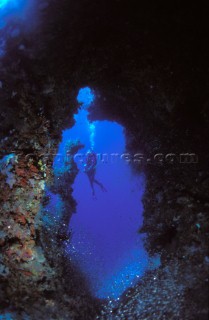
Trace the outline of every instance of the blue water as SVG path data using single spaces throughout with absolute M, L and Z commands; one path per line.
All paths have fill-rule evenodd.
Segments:
M 78 201 L 77 212 L 72 218 L 70 226 L 73 231 L 73 235 L 72 242 L 69 249 L 71 255 L 86 275 L 87 275 L 93 291 L 96 296 L 100 298 L 118 298 L 123 292 L 127 288 L 133 284 L 143 273 L 147 265 L 147 255 L 143 247 L 141 238 L 137 232 L 142 223 L 142 205 L 141 200 L 144 190 L 144 176 L 135 176 L 131 173 L 131 169 L 128 164 L 121 160 L 112 163 L 110 159 L 107 164 L 99 161 L 96 178 L 103 183 L 108 191 L 104 193 L 96 185 L 96 199 L 93 198 L 87 176 L 80 170 L 74 185 L 74 191 L 73 196 Z M 119 124 L 103 121 L 96 124 L 95 150 L 100 152 L 104 151 L 108 154 L 116 152 L 120 154 L 125 151 L 125 141 L 122 128 Z
M 25 14 L 27 14 L 27 10 L 31 5 L 34 1 L 35 0 L 0 0 L 0 29 L 4 27 L 8 21 L 12 19 L 21 17 L 21 18 L 25 17 Z
M 9 5 L 13 4 L 13 5 L 17 6 L 18 2 L 21 2 L 17 0 L 0 0 L 0 9 L 2 9 L 8 6 Z
M 76 263 L 86 276 L 93 294 L 99 298 L 112 298 L 117 299 L 124 291 L 135 283 L 143 274 L 148 265 L 148 256 L 143 246 L 142 239 L 138 232 L 139 229 L 142 224 L 142 198 L 145 186 L 145 179 L 143 175 L 133 175 L 130 165 L 118 157 L 111 157 L 111 154 L 117 154 L 122 155 L 125 151 L 125 138 L 122 126 L 115 122 L 103 121 L 97 121 L 91 124 L 88 120 L 88 106 L 92 103 L 94 96 L 88 88 L 80 91 L 78 101 L 84 105 L 75 116 L 75 123 L 74 127 L 63 132 L 63 139 L 60 145 L 58 154 L 55 159 L 54 164 L 55 168 L 62 165 L 66 141 L 79 139 L 85 146 L 75 158 L 79 171 L 73 187 L 74 190 L 73 195 L 77 202 L 77 213 L 73 215 L 69 227 L 72 231 L 73 236 L 70 245 L 67 246 L 67 251 L 71 259 Z M 103 192 L 99 186 L 95 185 L 96 196 L 93 197 L 91 188 L 87 176 L 83 171 L 82 154 L 85 154 L 90 147 L 94 148 L 95 152 L 99 154 L 96 177 L 106 188 L 108 192 Z

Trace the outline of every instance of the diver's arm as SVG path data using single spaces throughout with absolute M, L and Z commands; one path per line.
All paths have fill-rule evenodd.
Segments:
M 93 164 L 89 166 L 88 167 L 85 163 L 84 168 L 84 172 L 88 172 L 91 171 L 91 170 L 96 168 L 96 166 L 97 165 Z
M 92 165 L 91 166 L 87 168 L 87 172 L 91 171 L 91 170 L 96 168 L 96 166 L 94 164 Z

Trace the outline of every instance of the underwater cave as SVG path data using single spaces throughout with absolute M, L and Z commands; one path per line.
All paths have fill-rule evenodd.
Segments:
M 115 0 L 80 0 L 72 2 L 67 0 L 0 0 L 0 151 L 0 319 L 21 320 L 39 320 L 65 319 L 92 320 L 139 319 L 208 320 L 208 275 L 209 259 L 208 242 L 209 230 L 208 165 L 209 155 L 205 147 L 209 138 L 208 55 L 208 18 L 205 10 L 198 3 L 187 5 L 175 3 Z
M 89 280 L 92 293 L 97 297 L 103 299 L 111 298 L 119 299 L 125 290 L 134 284 L 148 267 L 148 255 L 143 246 L 143 241 L 138 231 L 142 223 L 142 217 L 143 207 L 141 202 L 145 186 L 145 179 L 143 174 L 134 175 L 130 162 L 125 151 L 125 137 L 123 127 L 115 122 L 105 121 L 88 121 L 88 110 L 95 97 L 89 87 L 80 90 L 77 99 L 82 105 L 75 117 L 75 123 L 73 127 L 64 131 L 62 135 L 62 141 L 54 161 L 54 172 L 66 171 L 65 165 L 68 161 L 68 147 L 74 143 L 82 144 L 78 154 L 73 155 L 79 171 L 73 186 L 73 196 L 77 203 L 75 214 L 71 217 L 69 226 L 72 237 L 70 243 L 66 243 L 66 250 L 69 254 L 70 259 L 79 267 Z M 90 152 L 95 152 L 97 166 L 96 173 L 99 177 L 92 189 L 88 176 L 85 172 L 86 158 Z M 51 203 L 55 203 L 55 195 L 51 195 L 51 200 L 49 204 L 49 211 L 56 215 L 51 209 Z M 155 264 L 157 267 L 159 258 L 155 259 Z M 58 208 L 65 204 L 59 203 Z M 58 178 L 62 181 L 62 174 Z

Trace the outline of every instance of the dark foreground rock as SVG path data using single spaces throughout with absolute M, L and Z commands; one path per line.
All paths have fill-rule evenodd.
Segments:
M 0 29 L 1 51 L 3 42 L 5 54 L 0 57 L 0 117 L 1 121 L 0 140 L 1 156 L 0 161 L 0 201 L 1 205 L 0 228 L 0 303 L 2 316 L 10 314 L 15 319 L 148 319 L 205 320 L 208 314 L 208 273 L 209 257 L 208 246 L 209 224 L 208 219 L 209 201 L 208 194 L 209 182 L 208 159 L 209 119 L 208 72 L 209 68 L 208 31 L 208 16 L 206 10 L 197 3 L 187 6 L 175 4 L 172 8 L 169 2 L 110 1 L 104 0 L 96 1 L 80 0 L 73 3 L 67 0 L 46 2 L 39 0 L 37 27 L 30 28 L 18 19 L 10 21 L 6 28 Z M 76 96 L 80 88 L 87 85 L 93 88 L 97 101 L 91 109 L 91 119 L 107 119 L 117 121 L 125 127 L 127 142 L 127 151 L 132 154 L 143 153 L 143 160 L 137 164 L 133 163 L 133 169 L 146 175 L 146 191 L 144 197 L 144 225 L 140 231 L 147 234 L 145 245 L 151 255 L 157 253 L 161 255 L 162 263 L 160 268 L 145 275 L 135 287 L 125 293 L 117 303 L 97 301 L 91 297 L 83 275 L 66 259 L 63 241 L 67 240 L 66 230 L 60 233 L 61 227 L 76 209 L 76 205 L 71 196 L 68 200 L 63 193 L 62 184 L 56 183 L 52 165 L 63 130 L 73 125 L 73 115 L 77 109 Z M 44 209 L 47 203 L 46 185 L 52 188 L 54 192 L 60 193 L 70 212 L 55 224 L 42 224 L 47 215 Z M 182 163 L 181 154 L 195 154 L 195 160 Z M 70 174 L 64 177 L 72 183 L 76 173 L 76 167 L 72 165 Z M 72 192 L 71 183 L 67 191 Z

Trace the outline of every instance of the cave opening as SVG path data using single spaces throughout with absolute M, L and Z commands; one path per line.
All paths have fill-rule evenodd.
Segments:
M 165 319 L 208 319 L 208 268 L 209 264 L 208 241 L 209 228 L 208 213 L 208 162 L 209 158 L 205 146 L 208 139 L 209 115 L 208 78 L 208 17 L 205 9 L 197 3 L 183 6 L 166 1 L 160 2 L 119 1 L 61 0 L 0 0 L 0 116 L 1 120 L 0 197 L 0 318 L 25 319 Z M 133 267 L 136 256 L 130 259 L 135 237 L 139 240 L 137 248 L 143 256 L 144 270 L 149 270 L 149 257 L 143 247 L 138 229 L 146 234 L 145 247 L 149 254 L 161 253 L 161 268 L 144 273 L 142 277 Z M 84 170 L 86 151 L 91 148 L 98 152 L 96 178 L 108 191 L 103 192 L 100 184 L 95 185 L 96 200 L 92 195 L 92 189 Z M 118 163 L 109 164 L 106 154 L 117 153 L 124 149 L 130 152 L 142 152 L 143 171 L 146 175 L 132 173 L 133 166 L 126 157 L 117 159 Z M 79 92 L 78 103 L 82 104 L 76 115 L 76 97 Z M 87 100 L 93 105 L 87 110 L 83 107 Z M 62 133 L 67 137 L 61 144 L 62 130 L 72 128 Z M 114 301 L 129 286 L 118 303 Z M 88 88 L 78 89 L 87 84 L 98 92 Z M 113 150 L 109 150 L 108 142 L 112 142 Z M 104 301 L 96 297 L 112 297 Z M 61 155 L 57 154 L 59 143 Z M 140 200 L 143 193 L 143 208 Z M 134 227 L 129 218 L 136 222 Z M 75 127 L 72 121 L 75 113 Z M 69 153 L 64 160 L 66 149 Z M 136 181 L 131 195 L 132 184 Z M 141 227 L 143 209 L 143 226 Z
M 73 127 L 63 131 L 62 140 L 53 164 L 54 172 L 66 171 L 66 166 L 69 162 L 68 147 L 74 145 L 79 144 L 79 151 L 72 156 L 78 170 L 72 188 L 72 196 L 75 202 L 72 215 L 72 206 L 67 208 L 66 217 L 62 225 L 63 229 L 68 229 L 71 238 L 64 244 L 66 253 L 69 258 L 85 276 L 91 291 L 92 295 L 100 299 L 119 299 L 124 292 L 138 281 L 149 267 L 150 261 L 147 253 L 143 245 L 143 239 L 144 235 L 140 235 L 138 231 L 142 224 L 142 216 L 143 210 L 142 199 L 145 188 L 145 177 L 143 173 L 137 174 L 133 170 L 130 159 L 126 152 L 126 142 L 124 128 L 118 123 L 106 120 L 98 121 L 92 121 L 88 120 L 89 108 L 95 100 L 95 95 L 89 87 L 80 89 L 77 99 L 80 107 L 74 117 L 75 123 Z M 96 174 L 96 182 L 93 190 L 85 170 L 86 160 L 89 150 L 93 151 L 97 157 Z M 64 204 L 62 199 L 70 197 L 67 193 L 63 196 L 66 191 L 63 186 L 61 198 L 51 192 L 50 211 L 53 207 L 54 219 L 57 219 Z M 59 175 L 60 184 L 64 183 Z M 71 216 L 69 226 L 67 220 Z

